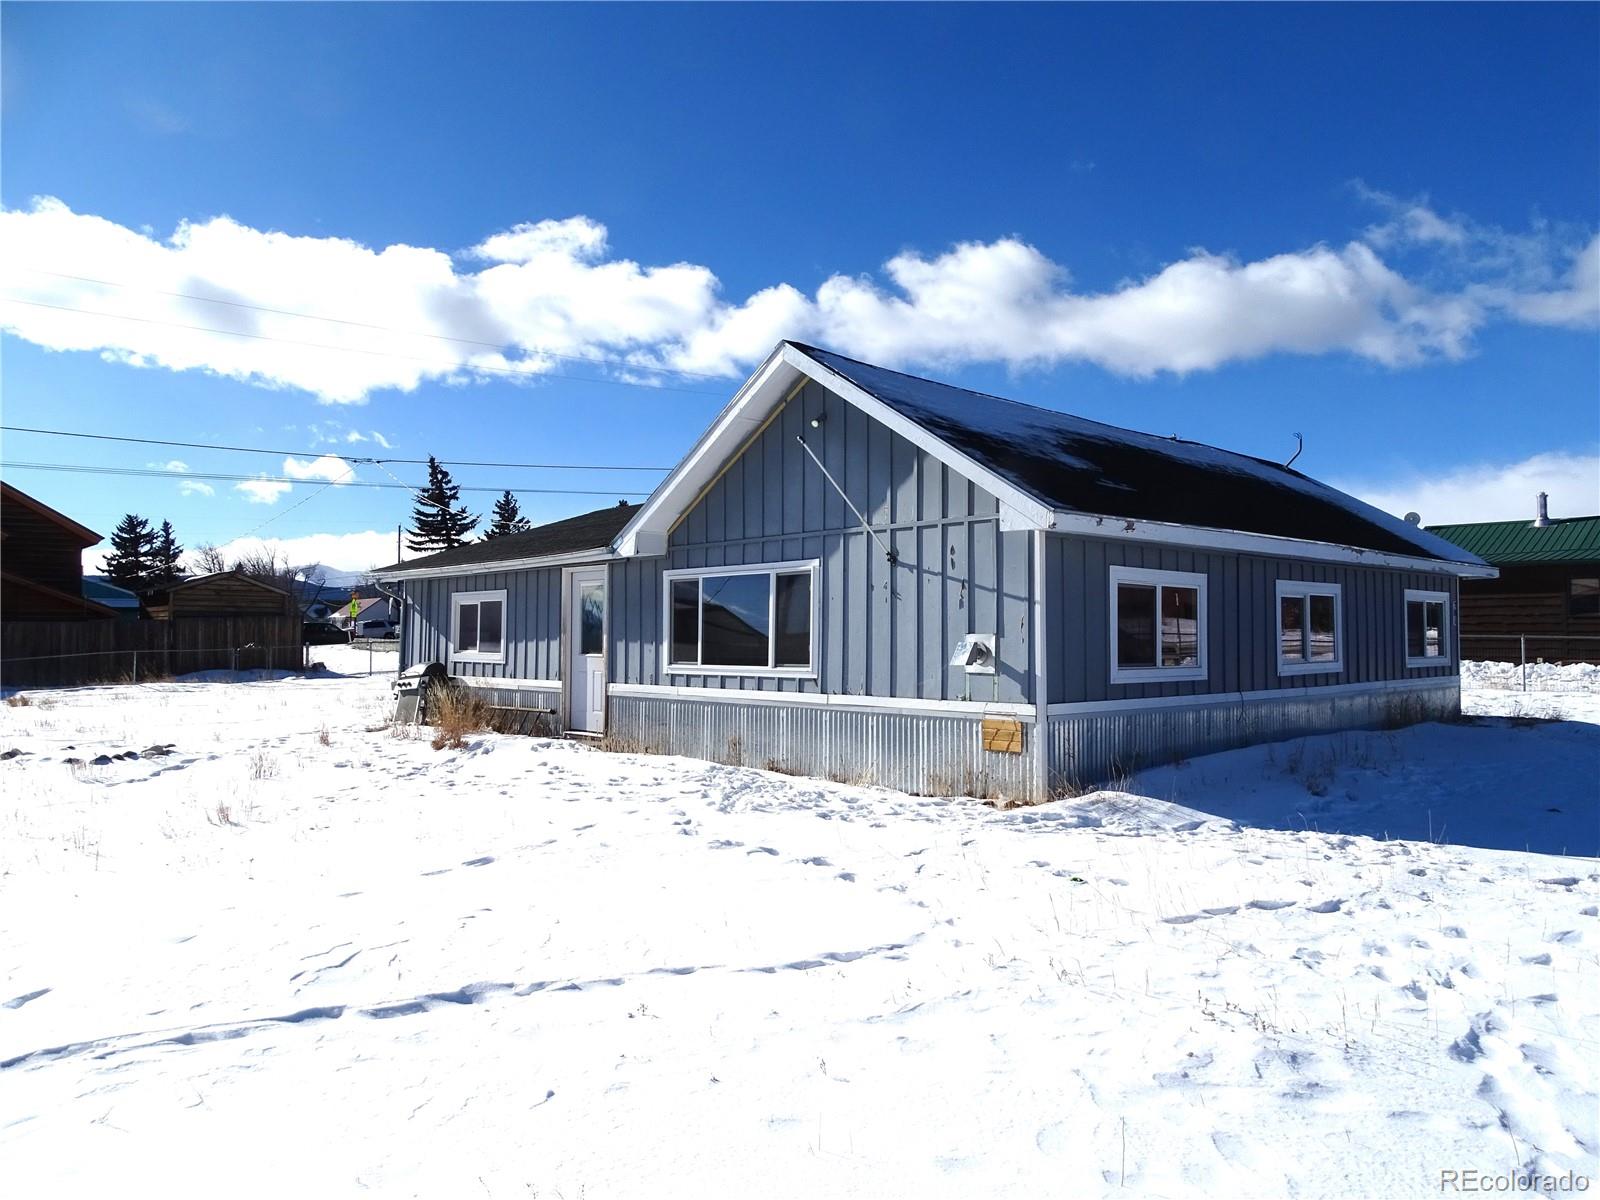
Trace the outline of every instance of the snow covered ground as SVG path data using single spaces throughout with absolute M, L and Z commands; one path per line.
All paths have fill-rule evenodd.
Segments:
M 386 730 L 386 679 L 332 676 L 32 692 L 33 705 L 0 708 L 0 797 L 0 1166 L 6 1195 L 648 1197 L 671 1196 L 1438 1196 L 1441 1170 L 1596 1174 L 1600 1010 L 1599 727 L 1591 695 L 1541 692 L 1564 722 L 1503 718 L 1259 747 L 1145 774 L 1119 792 L 1013 811 L 668 758 L 610 755 L 574 744 L 482 734 L 455 752 Z M 365 671 L 366 654 L 335 647 L 322 656 L 335 670 Z M 1468 711 L 1499 711 L 1502 691 L 1472 688 Z

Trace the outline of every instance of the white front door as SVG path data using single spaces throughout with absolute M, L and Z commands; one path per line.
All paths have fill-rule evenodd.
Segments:
M 605 660 L 606 572 L 604 568 L 573 570 L 569 576 L 567 680 L 568 684 L 568 721 L 570 729 L 601 734 L 604 728 L 606 672 Z

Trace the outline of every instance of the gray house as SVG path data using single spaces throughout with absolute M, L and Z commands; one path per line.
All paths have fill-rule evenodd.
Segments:
M 402 590 L 401 668 L 435 661 L 500 704 L 550 710 L 560 728 L 627 746 L 935 793 L 1034 798 L 1153 762 L 1299 734 L 1430 718 L 1459 710 L 1456 602 L 1461 577 L 1491 577 L 1495 569 L 1450 543 L 1278 464 L 1181 440 L 1138 433 L 886 370 L 789 341 L 778 346 L 650 498 L 379 571 Z

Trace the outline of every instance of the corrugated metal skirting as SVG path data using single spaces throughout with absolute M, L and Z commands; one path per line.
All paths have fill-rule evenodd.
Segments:
M 915 793 L 1013 799 L 1029 799 L 1031 755 L 984 752 L 980 717 L 853 710 L 825 705 L 746 704 L 739 702 L 613 695 L 609 700 L 608 737 L 625 747 L 769 769 L 858 784 L 877 784 Z M 1026 722 L 1024 738 L 1032 737 L 1032 723 Z
M 1413 688 L 1330 694 L 1308 689 L 1273 698 L 1189 706 L 1179 705 L 1050 717 L 1049 722 L 1051 785 L 1078 787 L 1105 782 L 1149 766 L 1168 764 L 1183 758 L 1296 737 L 1351 729 L 1392 727 L 1455 716 L 1460 710 L 1459 679 L 1452 678 Z
M 492 687 L 472 686 L 472 694 L 487 704 L 526 711 L 533 710 L 551 710 L 547 713 L 540 714 L 536 724 L 531 722 L 527 731 L 554 736 L 563 732 L 561 717 L 561 692 L 508 687 Z

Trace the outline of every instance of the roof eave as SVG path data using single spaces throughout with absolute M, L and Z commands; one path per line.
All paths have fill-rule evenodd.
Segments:
M 1057 510 L 1052 515 L 1051 527 L 1058 532 L 1131 540 L 1195 546 L 1199 548 L 1260 553 L 1317 560 L 1402 568 L 1448 574 L 1461 578 L 1498 578 L 1499 570 L 1489 563 L 1445 560 L 1373 550 L 1356 546 L 1139 519 Z
M 612 548 L 603 546 L 595 548 L 558 554 L 410 569 L 380 569 L 371 576 L 379 582 L 412 579 L 454 577 L 509 571 L 610 561 L 618 556 Z

